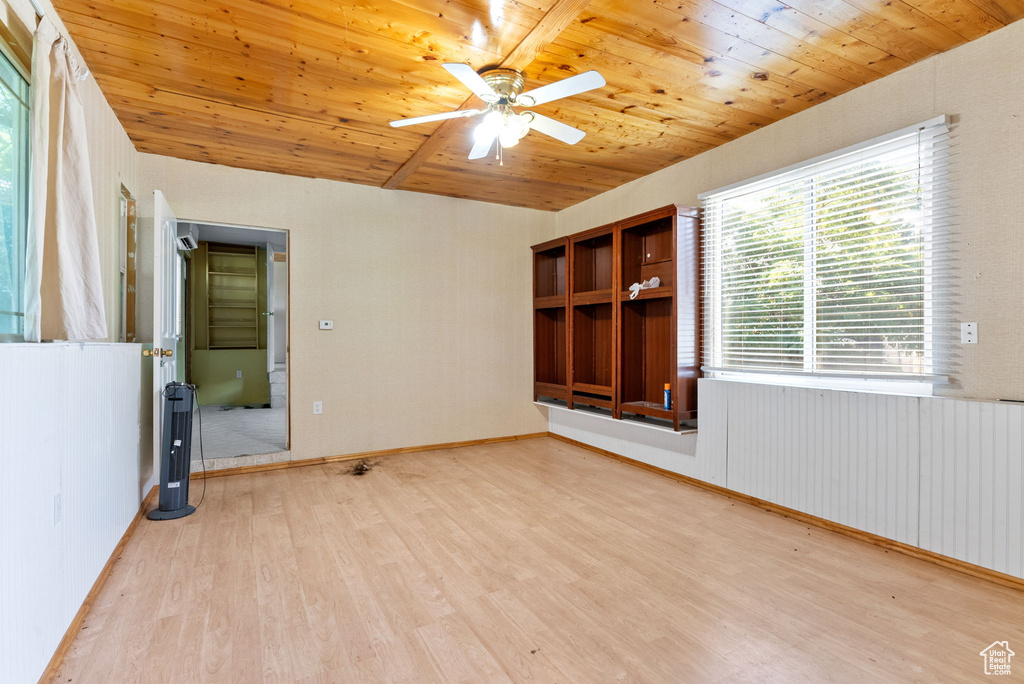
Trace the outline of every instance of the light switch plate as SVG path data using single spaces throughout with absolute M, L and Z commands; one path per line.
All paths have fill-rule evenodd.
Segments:
M 961 322 L 961 344 L 978 344 L 978 326 L 977 322 Z
M 324 330 L 333 330 L 333 320 L 319 320 L 319 329 Z
M 313 401 L 313 415 L 322 415 L 323 411 L 323 405 L 322 401 Z

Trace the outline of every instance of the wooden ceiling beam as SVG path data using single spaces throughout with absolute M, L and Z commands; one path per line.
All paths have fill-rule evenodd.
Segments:
M 522 71 L 583 12 L 591 0 L 557 0 L 539 22 L 501 62 L 500 67 Z M 396 189 L 414 173 L 423 163 L 431 158 L 461 127 L 463 120 L 457 119 L 449 119 L 441 123 L 434 131 L 382 187 L 386 189 Z M 469 96 L 458 109 L 471 108 L 477 101 L 476 96 Z

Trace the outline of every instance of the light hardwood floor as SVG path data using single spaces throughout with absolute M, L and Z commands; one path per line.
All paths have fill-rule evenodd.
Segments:
M 142 522 L 117 564 L 59 672 L 58 682 L 653 682 L 985 681 L 979 651 L 999 639 L 1024 654 L 1024 594 L 803 524 L 547 438 L 378 459 L 371 473 L 354 478 L 345 463 L 210 479 L 205 502 L 196 515 L 178 522 Z

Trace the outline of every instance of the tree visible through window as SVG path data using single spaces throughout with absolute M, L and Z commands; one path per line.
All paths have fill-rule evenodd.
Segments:
M 27 224 L 28 148 L 28 84 L 4 56 L 0 54 L 0 340 L 20 340 L 23 332 L 23 298 L 25 267 L 25 237 Z
M 885 142 L 705 197 L 706 367 L 719 370 L 911 377 L 932 377 L 936 372 L 935 334 L 936 308 L 935 267 L 943 255 L 937 226 L 944 215 L 943 167 L 945 126 L 916 131 Z

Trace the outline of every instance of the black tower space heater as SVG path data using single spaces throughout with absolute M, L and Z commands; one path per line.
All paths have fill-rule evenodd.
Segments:
M 195 507 L 188 504 L 193 410 L 195 386 L 172 381 L 164 388 L 164 420 L 162 433 L 159 505 L 147 515 L 150 520 L 170 520 L 187 516 L 196 511 Z

